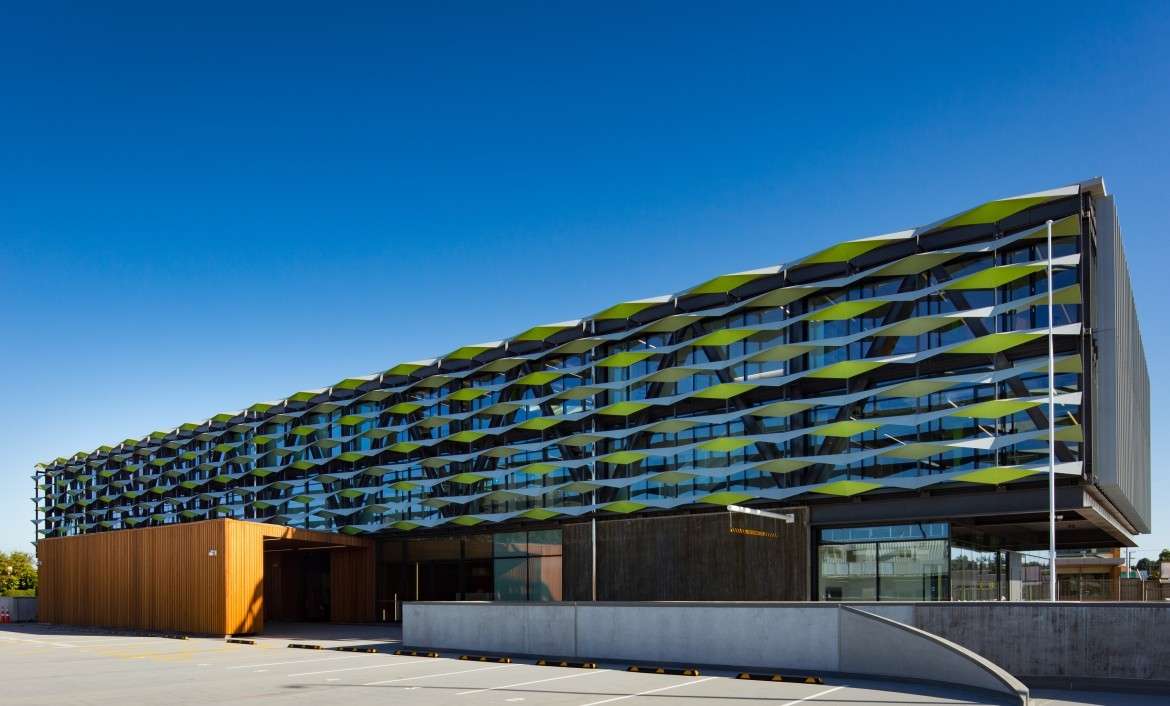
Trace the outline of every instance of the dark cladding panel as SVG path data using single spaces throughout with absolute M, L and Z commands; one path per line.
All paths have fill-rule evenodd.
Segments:
M 1096 433 L 1092 443 L 1094 482 L 1140 533 L 1149 533 L 1151 515 L 1150 420 L 1149 378 L 1128 269 L 1117 219 L 1113 197 L 1098 197 L 1093 201 L 1097 219 L 1098 249 L 1097 281 L 1092 289 L 1096 320 L 1093 337 L 1097 353 L 1094 420 Z
M 809 600 L 809 535 L 807 511 L 801 508 L 783 510 L 796 515 L 796 522 L 790 525 L 777 521 L 743 524 L 738 517 L 733 521 L 727 513 L 717 513 L 610 520 L 597 522 L 598 600 L 612 601 L 715 600 L 758 601 Z M 591 574 L 591 527 L 589 521 L 564 525 L 564 600 L 588 601 L 592 599 Z M 731 526 L 775 532 L 775 537 L 730 532 Z

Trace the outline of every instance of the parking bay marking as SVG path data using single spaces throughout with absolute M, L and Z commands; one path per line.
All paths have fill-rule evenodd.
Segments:
M 501 686 L 465 691 L 455 694 L 458 696 L 474 694 L 491 691 L 506 690 L 517 687 L 565 679 L 601 674 L 611 670 L 590 670 L 592 671 L 583 672 L 537 680 L 511 684 Z
M 800 699 L 788 702 L 782 706 L 793 706 L 810 701 L 840 689 L 845 688 L 844 684 L 839 686 L 833 687 Z
M 308 676 L 320 674 L 370 669 L 382 669 L 422 662 L 430 662 L 430 660 L 420 659 L 422 660 L 412 660 L 403 662 L 376 664 L 357 667 L 350 667 L 328 670 L 323 670 L 308 672 L 289 674 L 285 676 L 291 677 Z
M 406 677 L 362 684 L 362 686 L 371 686 L 394 683 L 405 681 L 452 676 L 467 673 L 522 666 L 518 664 L 504 664 L 495 666 L 435 674 L 422 675 L 411 677 Z
M 597 706 L 601 704 L 609 703 L 636 697 L 660 692 L 672 689 L 693 685 L 713 679 L 718 677 L 706 677 L 655 689 L 649 690 L 588 703 L 582 706 Z
M 349 659 L 352 657 L 348 656 L 339 656 L 308 659 L 284 661 L 245 665 L 238 665 L 226 667 L 227 670 L 234 670 L 273 666 L 279 666 L 312 662 L 334 661 L 335 660 Z

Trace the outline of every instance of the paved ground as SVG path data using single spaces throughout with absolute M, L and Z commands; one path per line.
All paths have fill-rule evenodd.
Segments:
M 396 634 L 378 626 L 275 626 L 254 645 L 239 645 L 209 638 L 181 640 L 41 625 L 0 625 L 0 703 L 9 706 L 92 706 L 214 704 L 288 704 L 357 706 L 390 703 L 407 705 L 465 704 L 475 706 L 525 703 L 558 706 L 598 706 L 617 702 L 625 706 L 728 706 L 732 704 L 764 703 L 779 706 L 937 705 L 960 704 L 967 706 L 999 703 L 961 691 L 856 680 L 831 681 L 822 685 L 737 680 L 725 672 L 692 677 L 625 672 L 624 665 L 604 665 L 599 669 L 544 667 L 525 662 L 503 664 L 462 661 L 455 655 L 438 658 L 395 656 Z M 1150 705 L 1167 703 L 1165 697 L 1091 695 L 1090 700 L 1072 694 L 1076 700 L 1039 701 L 1040 706 L 1085 704 Z M 288 642 L 306 642 L 328 646 L 379 645 L 379 654 L 287 648 Z

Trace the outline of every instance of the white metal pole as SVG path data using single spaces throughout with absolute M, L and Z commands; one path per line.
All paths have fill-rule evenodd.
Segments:
M 1047 258 L 1048 352 L 1048 369 L 1049 483 L 1049 556 L 1050 560 L 1049 579 L 1050 602 L 1055 602 L 1057 598 L 1057 582 L 1055 492 L 1055 413 L 1054 328 L 1053 273 L 1053 243 L 1052 239 L 1053 221 L 1047 220 Z

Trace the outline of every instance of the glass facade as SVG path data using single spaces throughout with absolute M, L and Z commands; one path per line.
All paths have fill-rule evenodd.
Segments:
M 894 525 L 820 530 L 818 553 L 818 582 L 820 599 L 832 601 L 929 601 L 944 600 L 949 596 L 948 583 L 948 526 L 944 523 L 919 523 L 904 525 Z
M 36 473 L 40 533 L 57 536 L 224 517 L 354 534 L 405 536 L 419 530 L 465 534 L 491 528 L 503 535 L 529 522 L 752 504 L 766 505 L 950 487 L 983 488 L 1025 480 L 1045 464 L 1048 425 L 1032 413 L 1047 390 L 1047 321 L 1055 321 L 1061 473 L 1079 478 L 1082 458 L 1081 197 L 1077 186 L 1036 199 L 993 203 L 995 218 L 979 220 L 980 208 L 915 231 L 842 243 L 789 264 L 716 277 L 670 296 L 623 302 L 575 321 L 537 326 L 500 341 L 465 346 L 432 359 L 412 362 L 41 464 Z M 820 556 L 824 597 L 947 597 L 946 536 L 857 536 L 845 542 L 823 537 Z M 492 545 L 490 593 L 510 598 L 554 596 L 560 560 L 538 539 L 516 533 L 513 544 Z M 1056 220 L 1054 310 L 1047 306 L 1045 222 Z M 427 563 L 436 576 L 452 570 L 457 557 Z
M 562 534 L 560 530 L 539 530 L 523 532 L 496 533 L 493 542 L 495 599 L 507 601 L 561 601 L 563 588 L 561 545 Z

